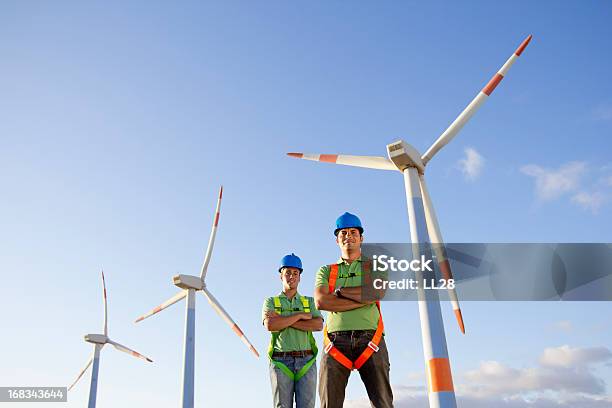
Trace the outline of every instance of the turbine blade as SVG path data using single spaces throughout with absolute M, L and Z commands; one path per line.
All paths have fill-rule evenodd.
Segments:
M 260 356 L 258 352 L 239 327 L 211 293 L 205 287 L 203 290 L 203 294 L 214 309 L 223 319 L 231 328 L 234 332 L 253 353 L 258 357 Z
M 532 35 L 529 35 L 488 83 L 452 123 L 425 153 L 421 158 L 424 165 L 442 148 L 451 141 L 454 136 L 459 132 L 472 116 L 491 94 L 504 77 L 510 68 L 522 53 L 532 39 Z
M 139 317 L 135 320 L 135 324 L 161 311 L 177 302 L 182 299 L 186 296 L 186 291 L 183 290 L 172 297 L 160 305 L 156 307 L 150 311 Z
M 432 201 L 429 195 L 425 180 L 424 175 L 419 175 L 419 181 L 428 233 L 431 243 L 432 248 L 436 257 L 442 276 L 445 280 L 453 279 L 452 271 L 450 265 L 435 212 Z M 449 297 L 461 332 L 465 335 L 465 328 L 457 294 L 455 289 L 448 289 Z
M 449 289 L 449 296 L 451 303 L 457 322 L 462 333 L 465 334 L 465 327 L 463 318 L 457 294 L 455 289 Z M 438 250 L 442 254 L 438 256 L 438 251 L 435 252 L 437 257 L 444 256 L 444 258 L 442 261 L 438 260 L 438 264 L 442 274 L 442 277 L 446 280 L 453 279 L 452 270 L 451 272 L 450 264 L 446 256 L 446 252 L 443 245 L 440 243 L 441 250 Z M 434 243 L 433 248 L 437 247 Z
M 220 214 L 220 206 L 222 198 L 223 186 L 221 186 L 219 192 L 215 214 L 208 245 L 201 271 L 200 279 L 204 280 L 207 272 L 208 267 L 211 257 L 217 230 Z
M 129 354 L 135 357 L 149 362 L 154 362 L 151 359 L 127 347 L 109 339 L 108 343 L 112 345 L 118 350 Z
M 108 336 L 108 317 L 107 298 L 107 294 L 106 290 L 105 279 L 103 270 L 102 269 L 102 274 L 103 292 L 104 312 L 104 335 Z
M 363 156 L 341 155 L 319 154 L 295 153 L 287 153 L 288 156 L 307 160 L 325 162 L 351 166 L 384 170 L 393 170 L 398 171 L 398 168 L 388 159 L 384 157 L 374 156 Z
M 83 375 L 88 368 L 89 368 L 93 361 L 93 355 L 88 361 L 84 368 L 81 370 L 77 377 L 73 382 L 67 389 L 69 391 L 73 388 Z

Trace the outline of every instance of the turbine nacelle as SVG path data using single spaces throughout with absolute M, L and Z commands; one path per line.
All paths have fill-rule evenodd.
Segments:
M 101 334 L 86 334 L 83 339 L 87 342 L 95 344 L 106 344 L 108 341 L 108 336 Z
M 205 286 L 204 282 L 200 277 L 196 276 L 180 274 L 173 277 L 173 284 L 181 288 L 186 290 L 193 289 L 197 291 L 202 290 Z
M 421 154 L 412 146 L 401 139 L 386 146 L 389 158 L 398 169 L 403 172 L 407 168 L 413 167 L 417 169 L 420 174 L 424 174 L 425 168 L 421 158 Z

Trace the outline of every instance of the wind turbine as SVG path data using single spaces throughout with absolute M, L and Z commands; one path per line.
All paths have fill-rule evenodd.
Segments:
M 73 383 L 68 388 L 69 392 L 93 363 L 90 386 L 88 408 L 94 408 L 96 404 L 100 352 L 105 344 L 111 344 L 118 350 L 130 354 L 135 357 L 151 362 L 151 359 L 135 351 L 112 340 L 108 336 L 108 317 L 107 298 L 104 272 L 102 271 L 103 294 L 104 312 L 104 319 L 103 334 L 88 334 L 84 336 L 85 341 L 94 344 L 94 351 L 92 356 L 88 361 Z
M 186 297 L 184 352 L 182 403 L 182 408 L 192 408 L 194 404 L 195 342 L 195 294 L 200 290 L 214 309 L 257 357 L 260 355 L 238 326 L 208 289 L 205 283 L 205 279 L 213 248 L 220 215 L 220 206 L 222 198 L 223 188 L 221 185 L 219 193 L 214 219 L 208 245 L 201 271 L 200 276 L 193 276 L 180 274 L 173 277 L 173 283 L 182 290 L 160 305 L 138 318 L 135 322 L 139 322 L 165 309 Z
M 387 145 L 388 159 L 384 157 L 338 155 L 332 154 L 318 154 L 288 153 L 290 157 L 352 166 L 386 170 L 398 170 L 403 172 L 411 237 L 413 248 L 413 255 L 416 259 L 421 255 L 423 247 L 418 244 L 425 244 L 425 249 L 431 243 L 444 279 L 453 278 L 434 208 L 426 186 L 424 175 L 426 165 L 439 150 L 451 141 L 477 110 L 483 104 L 527 46 L 533 36 L 529 35 L 488 83 L 423 155 L 412 146 L 402 140 L 397 141 Z M 456 402 L 439 300 L 436 290 L 425 290 L 419 284 L 418 299 L 422 338 L 427 375 L 430 408 L 456 408 Z M 449 289 L 449 296 L 461 331 L 465 333 L 464 323 L 455 289 Z M 423 282 L 422 272 L 416 274 L 417 281 Z

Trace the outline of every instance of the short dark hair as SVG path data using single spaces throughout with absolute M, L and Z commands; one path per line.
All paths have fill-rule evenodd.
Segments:
M 363 231 L 364 231 L 362 227 L 354 226 L 356 227 L 348 227 L 336 229 L 334 232 L 334 235 L 337 237 L 340 231 L 344 229 L 349 229 L 354 228 L 358 230 L 361 237 L 363 235 Z

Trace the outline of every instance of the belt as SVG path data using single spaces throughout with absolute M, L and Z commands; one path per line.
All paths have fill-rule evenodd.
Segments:
M 337 336 L 347 336 L 349 337 L 357 335 L 366 334 L 373 335 L 377 331 L 375 330 L 349 330 L 347 331 L 337 331 L 331 332 L 328 334 L 333 334 Z
M 304 357 L 309 355 L 313 355 L 313 351 L 311 350 L 301 350 L 299 351 L 278 352 L 273 352 L 272 357 Z

